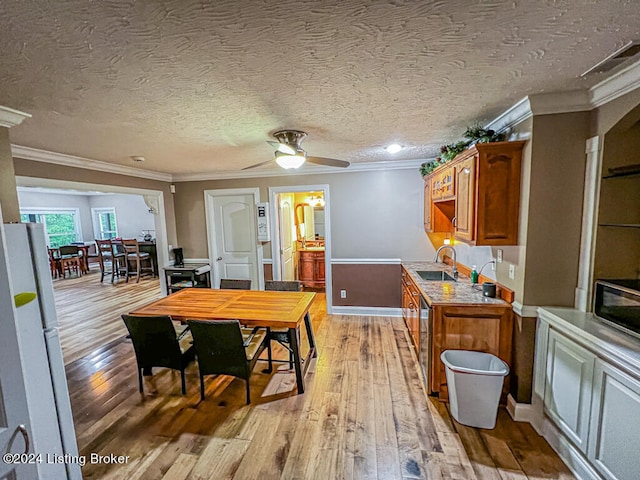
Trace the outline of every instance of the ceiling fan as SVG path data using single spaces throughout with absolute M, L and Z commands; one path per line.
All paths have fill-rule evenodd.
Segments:
M 277 141 L 266 141 L 276 149 L 275 154 L 275 160 L 278 165 L 286 169 L 295 169 L 301 167 L 306 161 L 316 164 L 344 168 L 349 166 L 350 162 L 341 160 L 323 157 L 308 156 L 305 150 L 300 146 L 303 140 L 307 137 L 307 133 L 299 130 L 281 130 L 273 134 Z M 270 164 L 273 160 L 269 160 L 241 169 L 247 170 Z

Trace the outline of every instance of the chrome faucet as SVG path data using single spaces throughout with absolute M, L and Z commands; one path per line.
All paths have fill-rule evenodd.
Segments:
M 453 253 L 453 268 L 452 273 L 455 280 L 457 281 L 458 277 L 457 264 L 456 256 L 456 252 L 455 248 L 451 245 L 441 245 L 443 246 L 439 247 L 436 253 L 435 262 L 436 264 L 438 261 L 439 255 L 442 250 L 448 248 L 450 248 Z

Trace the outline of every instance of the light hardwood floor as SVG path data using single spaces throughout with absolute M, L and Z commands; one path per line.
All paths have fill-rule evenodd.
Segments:
M 445 404 L 425 396 L 418 370 L 402 320 L 397 318 L 325 315 L 324 295 L 319 295 L 312 312 L 320 356 L 307 374 L 307 391 L 302 395 L 284 391 L 293 386 L 289 373 L 263 373 L 259 362 L 251 379 L 252 405 L 244 405 L 244 383 L 225 376 L 207 379 L 206 400 L 200 403 L 197 368 L 194 364 L 187 371 L 188 394 L 181 396 L 179 374 L 158 368 L 156 375 L 159 392 L 155 397 L 138 394 L 135 359 L 130 341 L 122 337 L 67 365 L 67 373 L 80 453 L 128 455 L 130 460 L 124 465 L 106 464 L 86 465 L 82 471 L 85 479 L 321 479 L 536 479 L 569 479 L 574 478 L 543 439 L 527 424 L 512 422 L 504 409 L 500 411 L 497 429 L 489 431 L 461 426 L 452 420 Z M 91 300 L 91 286 L 79 281 L 77 306 L 88 318 L 98 318 L 90 312 L 99 307 L 111 319 L 129 310 L 128 298 L 101 306 L 99 296 Z M 82 332 L 67 330 L 69 344 L 82 341 Z
M 120 315 L 161 297 L 159 278 L 143 277 L 138 284 L 131 280 L 127 283 L 123 278 L 112 284 L 109 276 L 100 283 L 100 271 L 94 267 L 89 273 L 79 277 L 58 278 L 53 281 L 61 342 L 65 364 L 68 364 L 125 335 L 127 331 Z

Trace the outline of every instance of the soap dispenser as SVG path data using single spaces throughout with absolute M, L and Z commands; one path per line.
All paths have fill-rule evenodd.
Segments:
M 472 285 L 473 284 L 477 284 L 478 282 L 478 278 L 479 276 L 476 267 L 476 265 L 473 265 L 472 268 L 470 276 Z

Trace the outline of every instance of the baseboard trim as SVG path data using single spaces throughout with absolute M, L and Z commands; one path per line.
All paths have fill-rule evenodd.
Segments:
M 532 405 L 527 403 L 517 403 L 510 393 L 507 397 L 507 411 L 511 417 L 514 421 L 523 422 L 527 422 L 533 424 L 535 419 L 535 411 Z
M 521 317 L 525 317 L 536 318 L 537 314 L 538 306 L 528 305 L 524 305 L 520 302 L 514 301 L 512 304 L 513 311 Z
M 400 308 L 386 307 L 375 307 L 353 306 L 337 306 L 333 305 L 331 309 L 331 314 L 349 315 L 366 316 L 377 316 L 402 317 L 402 311 Z
M 542 430 L 542 435 L 565 464 L 579 480 L 603 480 L 603 478 L 586 459 L 583 453 L 578 450 L 558 429 L 546 416 L 543 421 Z

